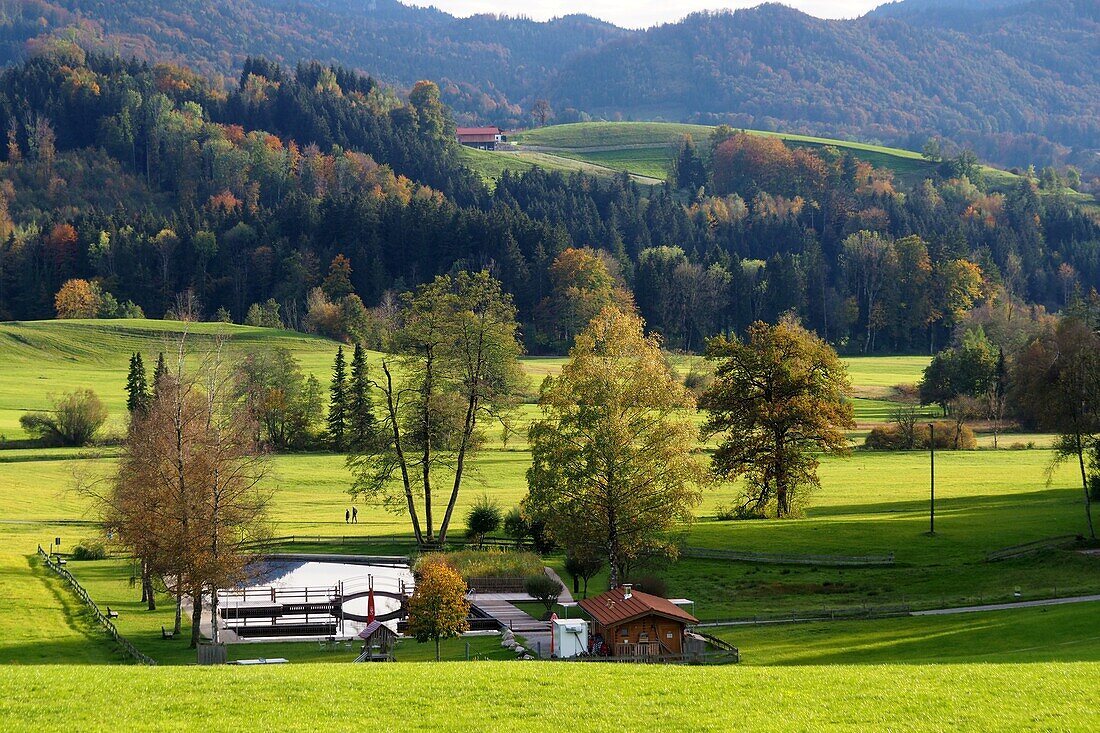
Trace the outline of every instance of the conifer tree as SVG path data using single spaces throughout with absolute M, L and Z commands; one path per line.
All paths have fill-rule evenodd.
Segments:
M 338 349 L 334 362 L 333 375 L 330 390 L 330 405 L 328 417 L 328 436 L 334 450 L 343 450 L 346 444 L 348 421 L 348 388 L 345 356 L 341 345 Z
M 164 352 L 159 352 L 157 364 L 154 371 L 152 390 L 152 394 L 154 398 L 158 396 L 160 387 L 162 382 L 168 375 L 168 369 L 165 361 Z
M 365 351 L 360 343 L 356 343 L 352 357 L 348 402 L 349 416 L 348 425 L 350 433 L 349 438 L 353 445 L 361 445 L 371 437 L 375 428 L 375 418 L 369 389 L 368 376 L 368 369 L 365 356 Z
M 129 364 L 129 370 L 126 387 L 127 395 L 127 409 L 131 414 L 144 412 L 148 407 L 150 398 L 145 367 L 140 352 L 135 352 L 131 357 Z

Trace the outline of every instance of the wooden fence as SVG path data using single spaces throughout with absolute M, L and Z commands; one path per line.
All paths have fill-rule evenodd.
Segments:
M 883 555 L 853 556 L 833 555 L 809 555 L 787 554 L 726 550 L 692 547 L 683 547 L 680 552 L 680 556 L 697 559 L 714 559 L 765 564 L 818 566 L 829 567 L 886 567 L 895 565 L 895 554 Z
M 986 557 L 986 562 L 993 562 L 1031 556 L 1052 549 L 1059 549 L 1070 546 L 1078 541 L 1078 535 L 1063 535 L 1061 536 L 1051 537 L 1004 548 L 988 553 Z
M 155 660 L 141 652 L 118 631 L 114 623 L 101 610 L 83 587 L 64 566 L 57 562 L 52 561 L 48 554 L 38 545 L 38 553 L 43 559 L 47 567 L 62 577 L 90 609 L 98 622 L 104 627 L 107 632 L 122 649 L 141 664 L 150 665 L 157 665 Z
M 445 545 L 418 545 L 414 537 L 379 537 L 359 535 L 291 535 L 270 538 L 242 545 L 246 549 L 261 550 L 291 544 L 316 545 L 360 545 L 389 546 L 407 548 L 413 551 L 424 549 L 444 549 L 451 546 L 468 547 L 480 544 L 486 548 L 509 549 L 531 549 L 532 545 L 528 542 L 517 543 L 513 540 L 501 538 L 486 538 L 479 544 L 464 538 L 448 539 Z

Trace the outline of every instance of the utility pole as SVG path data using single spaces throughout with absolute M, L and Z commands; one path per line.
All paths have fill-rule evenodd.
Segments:
M 930 526 L 929 535 L 935 535 L 934 523 L 935 521 L 935 446 L 934 423 L 929 423 L 930 471 Z

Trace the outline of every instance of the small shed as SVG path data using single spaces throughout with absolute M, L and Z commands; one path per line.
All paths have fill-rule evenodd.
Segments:
M 358 638 L 363 640 L 364 644 L 360 654 L 355 661 L 359 662 L 378 661 L 393 661 L 393 654 L 397 636 L 395 632 L 378 620 L 373 620 L 358 634 Z
M 684 653 L 684 637 L 687 626 L 699 623 L 696 618 L 668 600 L 657 596 L 632 590 L 631 585 L 624 585 L 593 597 L 579 601 L 579 606 L 593 619 L 592 640 L 592 654 L 619 657 L 643 657 L 680 655 Z

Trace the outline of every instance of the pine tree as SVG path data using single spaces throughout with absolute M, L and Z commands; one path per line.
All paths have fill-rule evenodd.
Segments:
M 161 383 L 168 375 L 168 371 L 163 351 L 158 354 L 158 361 L 154 373 L 152 389 L 152 394 L 154 398 L 158 396 Z
M 339 347 L 334 361 L 333 374 L 330 390 L 331 397 L 328 418 L 328 436 L 333 449 L 339 451 L 345 449 L 348 423 L 348 389 L 345 359 L 343 349 Z
M 132 414 L 145 412 L 150 402 L 150 398 L 145 367 L 140 353 L 136 352 L 131 356 L 126 387 L 127 395 L 127 409 Z
M 351 364 L 351 378 L 348 397 L 350 439 L 353 445 L 359 446 L 365 443 L 373 434 L 375 427 L 375 418 L 369 390 L 368 377 L 368 370 L 364 350 L 360 344 L 356 343 Z

